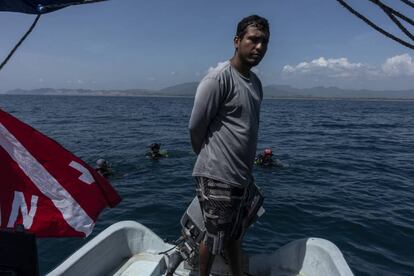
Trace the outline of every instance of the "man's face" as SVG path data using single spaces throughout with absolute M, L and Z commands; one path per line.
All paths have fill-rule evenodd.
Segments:
M 248 26 L 245 35 L 241 38 L 236 36 L 234 40 L 235 47 L 237 51 L 236 54 L 244 64 L 250 67 L 253 67 L 259 64 L 266 52 L 269 39 L 269 37 L 266 33 L 254 26 Z

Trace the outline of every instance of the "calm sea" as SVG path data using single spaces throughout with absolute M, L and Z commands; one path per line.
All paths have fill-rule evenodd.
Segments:
M 271 252 L 292 240 L 307 237 L 322 237 L 335 243 L 340 249 L 356 275 L 414 275 L 414 101 L 291 100 L 263 100 L 258 151 L 270 146 L 284 166 L 271 169 L 255 168 L 256 183 L 264 190 L 266 213 L 247 235 L 244 245 L 248 253 Z M 121 204 L 102 213 L 91 236 L 87 239 L 69 238 L 38 240 L 41 274 L 49 271 L 82 245 L 114 222 L 125 220 L 135 220 L 147 226 L 164 239 L 175 240 L 180 233 L 179 218 L 195 194 L 191 172 L 196 157 L 191 150 L 187 128 L 193 100 L 188 98 L 71 97 L 61 96 L 4 96 L 0 97 L 0 107 L 46 134 L 93 166 L 97 158 L 105 158 L 110 162 L 115 172 L 110 181 L 123 198 Z M 146 146 L 158 141 L 171 157 L 157 162 L 145 159 Z

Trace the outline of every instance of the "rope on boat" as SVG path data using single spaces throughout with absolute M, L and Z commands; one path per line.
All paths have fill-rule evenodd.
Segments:
M 0 71 L 2 70 L 14 53 L 23 42 L 28 36 L 32 31 L 36 25 L 41 15 L 42 14 L 38 14 L 35 19 L 34 21 L 28 30 L 19 41 L 11 51 L 5 59 L 1 64 L 0 67 Z
M 167 253 L 174 249 L 184 241 L 184 237 L 183 236 L 179 236 L 181 237 L 179 238 L 175 241 L 172 243 L 175 244 L 173 247 L 165 251 L 159 252 L 158 255 L 162 255 Z
M 414 8 L 414 3 L 408 0 L 401 0 L 401 1 L 410 6 L 413 8 Z
M 368 0 L 378 6 L 396 25 L 404 34 L 414 41 L 414 35 L 410 31 L 405 28 L 401 22 L 398 18 L 399 18 L 410 24 L 414 27 L 414 20 L 404 15 L 392 8 L 386 5 L 379 0 Z M 414 44 L 408 42 L 400 38 L 399 38 L 392 34 L 379 27 L 374 23 L 351 7 L 345 0 L 337 0 L 340 4 L 353 14 L 362 20 L 367 24 L 379 32 L 391 39 L 405 46 L 414 50 Z M 414 3 L 409 0 L 400 0 L 404 3 L 414 8 Z
M 176 245 L 171 248 L 165 251 L 159 252 L 158 255 L 163 255 L 169 252 L 177 247 L 179 245 Z

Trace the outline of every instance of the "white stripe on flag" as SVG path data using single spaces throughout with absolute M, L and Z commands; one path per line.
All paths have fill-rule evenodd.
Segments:
M 79 232 L 83 232 L 87 236 L 90 234 L 94 226 L 94 222 L 71 195 L 60 184 L 26 149 L 4 126 L 1 122 L 0 125 L 0 146 L 2 146 L 10 156 L 43 194 L 51 200 L 56 207 L 62 214 L 67 223 L 74 229 Z

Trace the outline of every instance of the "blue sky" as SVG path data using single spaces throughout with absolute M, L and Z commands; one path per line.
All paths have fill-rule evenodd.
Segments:
M 110 89 L 127 89 L 142 88 L 157 89 L 185 82 L 199 81 L 210 68 L 230 58 L 234 51 L 232 41 L 238 21 L 245 16 L 255 13 L 268 18 L 271 28 L 271 37 L 267 55 L 259 66 L 255 69 L 265 85 L 276 84 L 285 84 L 297 87 L 333 86 L 356 89 L 414 89 L 414 51 L 386 38 L 352 15 L 334 0 L 259 0 L 255 1 L 235 0 L 218 1 L 162 0 L 143 1 L 135 0 L 111 0 L 100 3 L 70 7 L 42 16 L 35 30 L 19 49 L 0 74 L 0 92 L 18 88 L 29 89 L 45 87 L 61 88 Z M 4 58 L 34 19 L 33 15 L 0 12 L 0 59 Z M 392 22 L 371 3 L 367 0 L 347 0 L 356 8 L 383 27 L 396 34 L 400 34 Z M 390 4 L 409 17 L 414 18 L 414 10 L 395 0 L 388 0 Z

